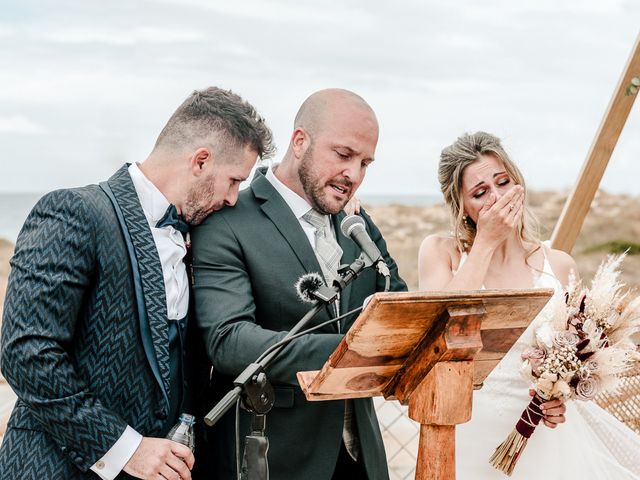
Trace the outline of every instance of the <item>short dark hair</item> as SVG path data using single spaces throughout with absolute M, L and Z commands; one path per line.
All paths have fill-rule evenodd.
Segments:
M 170 118 L 158 137 L 154 148 L 165 147 L 173 148 L 187 146 L 216 137 L 216 147 L 224 151 L 230 148 L 236 148 L 248 146 L 257 153 L 260 158 L 269 158 L 276 151 L 272 141 L 272 134 L 263 117 L 260 116 L 252 105 L 233 92 L 215 87 L 210 87 L 203 90 L 196 90 L 180 105 Z

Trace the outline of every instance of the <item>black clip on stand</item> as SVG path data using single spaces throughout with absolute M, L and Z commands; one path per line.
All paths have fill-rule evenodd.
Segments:
M 246 436 L 244 453 L 241 470 L 241 480 L 254 480 L 268 479 L 268 472 L 267 453 L 269 445 L 268 439 L 265 434 L 266 424 L 266 414 L 272 408 L 274 401 L 274 391 L 264 371 L 260 371 L 256 375 L 252 375 L 250 381 L 246 384 L 245 393 L 242 397 L 243 408 L 253 413 L 251 430 L 251 434 Z
M 316 300 L 316 304 L 288 333 L 281 341 L 282 345 L 248 366 L 234 381 L 235 388 L 225 395 L 204 418 L 204 423 L 208 426 L 213 426 L 235 403 L 240 396 L 243 407 L 253 414 L 251 435 L 247 435 L 241 470 L 241 480 L 268 480 L 269 476 L 267 458 L 268 440 L 265 435 L 266 421 L 266 415 L 272 408 L 274 401 L 274 392 L 265 372 L 266 367 L 270 364 L 287 345 L 286 340 L 295 335 L 328 304 L 336 300 L 339 292 L 356 278 L 365 268 L 374 265 L 367 257 L 362 255 L 351 264 L 342 266 L 339 270 L 341 280 L 335 280 L 332 287 L 322 285 L 312 292 L 311 296 Z

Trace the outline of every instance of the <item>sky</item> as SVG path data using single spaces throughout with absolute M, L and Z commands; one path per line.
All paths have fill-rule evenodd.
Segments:
M 439 152 L 463 133 L 482 130 L 497 134 L 533 189 L 544 190 L 572 188 L 640 29 L 640 0 L 543 0 L 357 1 L 163 0 L 55 1 L 3 0 L 0 18 L 0 193 L 37 192 L 98 182 L 109 177 L 122 163 L 145 160 L 168 117 L 192 90 L 214 85 L 234 90 L 255 105 L 271 126 L 279 150 L 276 161 L 286 150 L 295 114 L 302 101 L 316 90 L 328 87 L 349 88 L 364 97 L 377 113 L 381 131 L 375 160 L 359 192 L 363 195 L 433 195 L 439 191 L 436 175 Z M 609 191 L 640 194 L 640 103 L 636 101 L 601 185 Z

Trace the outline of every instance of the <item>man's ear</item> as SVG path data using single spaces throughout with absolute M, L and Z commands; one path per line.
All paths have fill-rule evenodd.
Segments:
M 213 163 L 213 154 L 208 148 L 202 147 L 194 151 L 190 159 L 190 163 L 192 174 L 197 177 L 201 175 L 205 169 L 208 163 Z
M 306 152 L 309 147 L 311 140 L 309 135 L 303 128 L 297 127 L 294 131 L 292 135 L 291 142 L 292 150 L 296 158 L 301 158 Z

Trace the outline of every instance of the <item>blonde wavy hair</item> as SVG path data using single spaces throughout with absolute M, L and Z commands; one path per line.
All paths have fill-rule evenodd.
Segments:
M 502 162 L 506 171 L 513 182 L 522 186 L 525 190 L 525 198 L 523 214 L 518 230 L 521 240 L 535 244 L 535 248 L 528 253 L 527 257 L 540 247 L 538 222 L 528 205 L 526 188 L 523 176 L 518 168 L 511 160 L 502 146 L 499 138 L 486 132 L 477 132 L 472 134 L 465 134 L 461 136 L 452 144 L 442 150 L 438 170 L 438 177 L 443 195 L 451 214 L 453 233 L 456 244 L 460 252 L 468 252 L 475 238 L 476 232 L 476 225 L 472 220 L 464 215 L 464 201 L 462 193 L 462 181 L 463 173 L 466 167 L 478 160 L 483 155 L 492 155 Z

